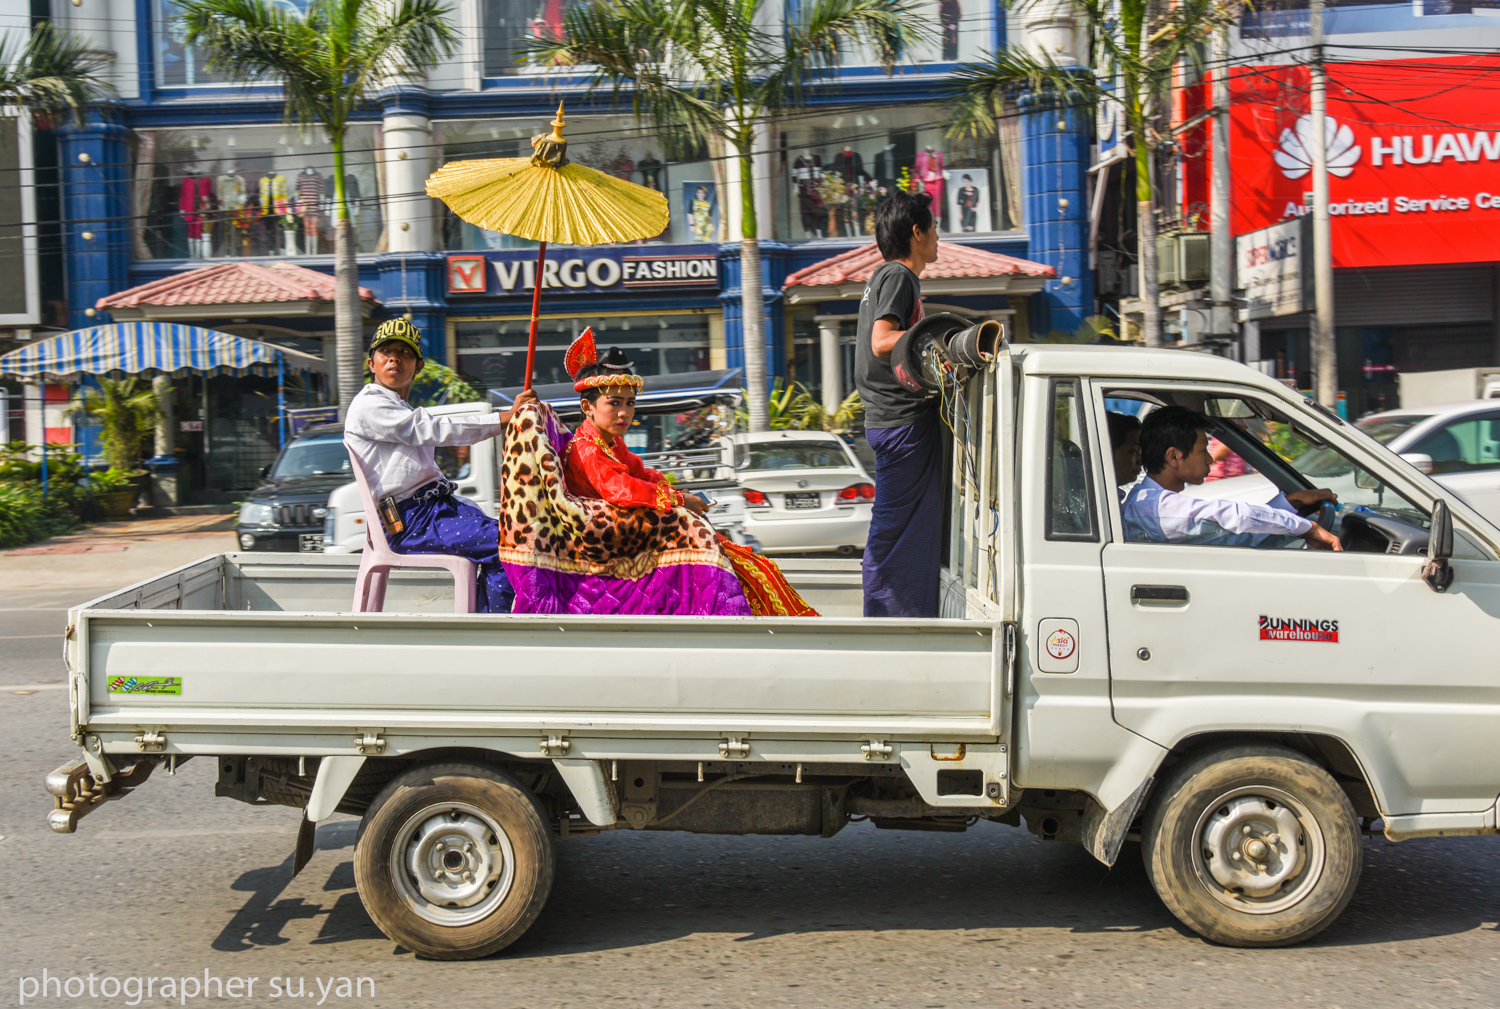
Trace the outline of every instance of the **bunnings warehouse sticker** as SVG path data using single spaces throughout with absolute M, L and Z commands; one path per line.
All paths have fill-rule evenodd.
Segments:
M 182 681 L 180 677 L 117 677 L 109 681 L 108 693 L 116 694 L 180 695 L 182 691 Z
M 1260 640 L 1276 641 L 1339 643 L 1338 621 L 1334 620 L 1281 618 L 1261 615 L 1259 619 Z

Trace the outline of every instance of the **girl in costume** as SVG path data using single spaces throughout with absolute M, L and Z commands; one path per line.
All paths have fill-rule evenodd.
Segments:
M 586 419 L 576 434 L 569 434 L 543 404 L 518 409 L 507 432 L 501 477 L 505 495 L 500 517 L 500 557 L 517 593 L 512 612 L 550 613 L 816 616 L 786 581 L 774 563 L 722 537 L 702 516 L 707 504 L 676 489 L 659 473 L 646 467 L 622 442 L 634 416 L 635 395 L 643 383 L 617 349 L 601 362 L 589 329 L 571 346 L 565 361 Z

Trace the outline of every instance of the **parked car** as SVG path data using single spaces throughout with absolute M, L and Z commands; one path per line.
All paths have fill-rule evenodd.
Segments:
M 808 431 L 775 431 L 766 433 L 740 433 L 724 440 L 732 452 L 740 490 L 719 495 L 726 510 L 740 511 L 731 498 L 741 499 L 744 534 L 765 554 L 834 551 L 848 555 L 866 546 L 876 485 L 849 445 L 833 434 Z
M 262 471 L 263 482 L 241 506 L 236 532 L 242 551 L 319 552 L 323 550 L 325 520 L 330 492 L 352 480 L 351 462 L 342 440 L 343 430 L 341 423 L 308 427 L 285 445 L 272 464 Z

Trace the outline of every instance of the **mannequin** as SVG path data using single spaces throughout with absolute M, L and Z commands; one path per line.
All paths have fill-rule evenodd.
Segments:
M 850 191 L 867 180 L 861 155 L 846 144 L 842 150 L 831 159 L 830 170 L 842 180 L 846 191 Z M 860 232 L 855 218 L 857 210 L 851 202 L 839 208 L 839 234 L 847 238 Z
M 286 178 L 282 174 L 272 173 L 261 177 L 258 183 L 259 204 L 267 232 L 267 253 L 274 253 L 277 242 L 274 236 L 279 232 L 284 236 L 282 245 L 291 247 L 290 254 L 295 254 L 295 238 L 285 219 L 291 215 L 290 192 Z
M 941 220 L 943 205 L 942 201 L 945 175 L 943 153 L 928 145 L 916 154 L 913 176 L 923 192 L 932 195 L 932 206 L 935 219 Z
M 304 235 L 304 250 L 306 255 L 316 255 L 318 251 L 318 241 L 320 224 L 322 219 L 322 200 L 325 190 L 324 178 L 310 167 L 305 169 L 296 177 L 297 211 L 302 220 Z
M 876 181 L 878 185 L 884 188 L 889 192 L 896 188 L 896 180 L 899 174 L 899 169 L 896 164 L 895 143 L 891 141 L 886 143 L 882 149 L 875 156 L 873 164 Z
M 647 188 L 659 192 L 664 192 L 661 179 L 661 174 L 663 163 L 655 158 L 651 152 L 647 151 L 646 156 L 635 164 L 635 169 L 641 176 L 641 184 Z
M 189 257 L 205 259 L 211 257 L 211 224 L 207 217 L 214 207 L 212 180 L 197 169 L 188 169 L 183 178 L 179 196 L 179 209 L 187 228 Z
M 826 221 L 826 210 L 817 192 L 817 186 L 822 173 L 821 157 L 816 154 L 803 154 L 793 162 L 793 177 L 796 181 L 799 214 L 803 228 L 809 238 L 823 238 Z
M 226 224 L 224 254 L 229 256 L 248 254 L 244 244 L 247 237 L 248 218 L 246 205 L 248 196 L 248 189 L 245 181 L 238 171 L 233 160 L 225 163 L 218 179 L 218 190 L 220 206 L 225 212 L 223 216 Z

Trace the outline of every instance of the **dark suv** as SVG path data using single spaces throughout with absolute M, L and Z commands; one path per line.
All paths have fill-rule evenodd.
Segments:
M 265 482 L 255 489 L 242 505 L 236 530 L 240 548 L 247 551 L 320 552 L 323 548 L 324 523 L 329 493 L 353 480 L 350 458 L 344 445 L 341 423 L 308 427 L 282 449 L 273 463 L 261 472 Z

